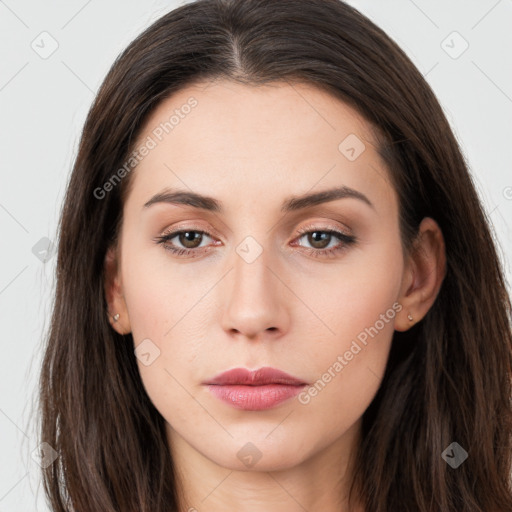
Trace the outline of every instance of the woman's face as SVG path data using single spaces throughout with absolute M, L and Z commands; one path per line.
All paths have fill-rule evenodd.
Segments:
M 364 412 L 378 390 L 385 368 L 394 330 L 408 312 L 398 302 L 408 283 L 399 234 L 397 197 L 376 149 L 368 125 L 348 106 L 324 92 L 307 85 L 276 84 L 254 87 L 221 81 L 184 88 L 158 106 L 138 140 L 140 162 L 133 172 L 130 192 L 125 202 L 117 280 L 126 308 L 119 306 L 119 327 L 132 332 L 142 381 L 150 398 L 167 423 L 170 442 L 177 455 L 203 458 L 226 468 L 266 470 L 293 467 L 326 451 L 337 455 L 353 443 Z M 299 388 L 276 384 L 271 388 L 223 388 L 226 400 L 220 399 L 205 382 L 232 368 L 258 369 L 262 367 L 279 369 L 308 385 Z M 340 193 L 323 202 L 321 193 L 336 189 Z M 209 197 L 201 201 L 185 198 L 187 194 Z M 187 234 L 166 236 L 182 229 Z M 286 400 L 275 401 L 281 390 Z

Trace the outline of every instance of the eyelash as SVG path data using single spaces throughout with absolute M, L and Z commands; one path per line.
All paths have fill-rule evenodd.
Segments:
M 333 235 L 341 241 L 342 245 L 334 248 L 326 249 L 318 249 L 302 247 L 308 254 L 314 257 L 332 257 L 339 253 L 344 251 L 357 242 L 357 238 L 352 235 L 348 235 L 340 231 L 333 229 L 319 229 L 312 226 L 307 226 L 300 229 L 297 238 L 301 238 L 305 235 L 314 232 L 325 233 Z M 183 233 L 189 232 L 202 234 L 212 238 L 212 234 L 206 231 L 197 229 L 181 229 L 155 238 L 154 241 L 158 244 L 163 245 L 164 249 L 169 251 L 177 256 L 187 256 L 198 251 L 198 249 L 182 249 L 173 247 L 167 244 L 172 238 Z

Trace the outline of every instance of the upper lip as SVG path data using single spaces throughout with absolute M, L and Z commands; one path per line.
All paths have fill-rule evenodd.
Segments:
M 269 367 L 263 367 L 253 371 L 243 368 L 235 368 L 219 374 L 212 379 L 203 384 L 228 385 L 252 385 L 254 386 L 270 384 L 297 385 L 303 385 L 307 383 L 280 370 Z

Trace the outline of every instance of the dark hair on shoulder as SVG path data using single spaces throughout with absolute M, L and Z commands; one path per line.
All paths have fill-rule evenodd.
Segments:
M 44 488 L 53 511 L 156 512 L 178 510 L 174 468 L 165 436 L 164 421 L 146 395 L 137 369 L 131 335 L 118 335 L 108 323 L 104 290 L 104 262 L 107 249 L 115 239 L 122 220 L 122 204 L 131 181 L 129 175 L 100 200 L 95 193 L 124 163 L 148 116 L 164 98 L 190 84 L 222 78 L 250 85 L 283 81 L 316 85 L 353 107 L 373 126 L 379 138 L 379 149 L 399 198 L 400 226 L 404 255 L 413 249 L 419 223 L 427 215 L 436 221 L 445 235 L 447 272 L 438 296 L 424 319 L 406 332 L 395 332 L 383 384 L 365 413 L 352 490 L 367 512 L 483 512 L 512 510 L 511 472 L 512 390 L 511 304 L 490 224 L 478 197 L 466 163 L 443 112 L 428 83 L 397 44 L 365 16 L 340 0 L 198 0 L 167 13 L 136 38 L 116 60 L 99 90 L 87 118 L 65 198 L 59 228 L 56 295 L 40 381 L 40 434 L 61 456 L 43 472 Z M 440 455 L 453 442 L 459 443 L 470 455 L 456 470 L 448 466 Z

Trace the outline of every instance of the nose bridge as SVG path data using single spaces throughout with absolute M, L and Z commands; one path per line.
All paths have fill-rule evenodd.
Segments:
M 233 294 L 238 296 L 238 300 L 249 300 L 255 305 L 254 301 L 269 303 L 273 300 L 275 290 L 272 290 L 275 284 L 271 281 L 276 278 L 272 275 L 271 266 L 272 264 L 270 250 L 267 245 L 263 246 L 269 240 L 264 240 L 258 241 L 254 236 L 246 236 L 235 249 L 236 255 L 234 259 L 234 281 Z
M 269 252 L 268 248 L 264 248 L 253 236 L 247 236 L 235 249 L 236 255 L 234 258 L 234 276 L 235 282 L 233 292 L 254 295 L 265 293 L 265 289 L 269 286 L 269 274 L 271 274 L 269 266 Z

